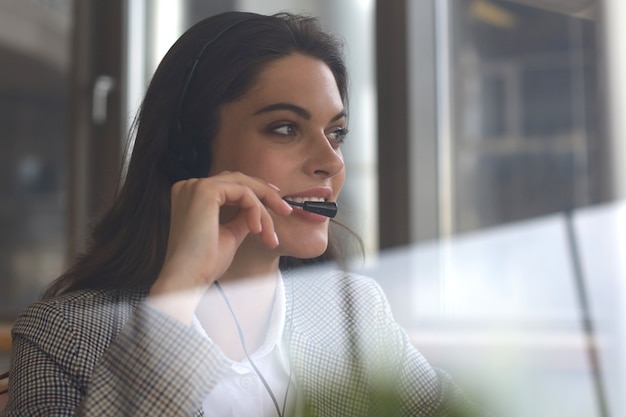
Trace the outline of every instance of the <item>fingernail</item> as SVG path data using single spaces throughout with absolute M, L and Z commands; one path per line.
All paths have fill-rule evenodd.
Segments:
M 278 236 L 276 232 L 274 232 L 274 239 L 277 247 L 279 245 L 279 241 Z
M 268 184 L 269 186 L 278 192 L 280 191 L 279 187 L 276 186 L 276 185 L 269 183 Z

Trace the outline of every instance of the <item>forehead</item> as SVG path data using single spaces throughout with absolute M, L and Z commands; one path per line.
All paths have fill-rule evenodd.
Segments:
M 253 86 L 242 98 L 251 101 L 266 101 L 287 100 L 302 104 L 307 102 L 311 105 L 317 105 L 332 106 L 334 110 L 343 109 L 343 103 L 334 75 L 328 66 L 321 60 L 300 54 L 294 54 L 273 61 L 260 72 Z

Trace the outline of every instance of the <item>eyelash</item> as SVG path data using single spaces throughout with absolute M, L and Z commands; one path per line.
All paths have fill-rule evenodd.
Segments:
M 329 135 L 336 135 L 336 138 L 332 140 L 335 144 L 336 143 L 340 145 L 343 144 L 349 132 L 349 128 L 341 128 L 329 133 L 331 134 Z
M 295 135 L 296 125 L 292 123 L 285 123 L 280 125 L 272 127 L 271 132 L 281 136 L 290 136 Z M 345 139 L 349 132 L 349 128 L 340 128 L 333 131 L 328 134 L 329 140 L 334 143 L 339 145 L 344 143 Z M 286 128 L 289 129 L 289 133 L 280 133 L 279 130 Z M 330 137 L 335 134 L 335 139 Z

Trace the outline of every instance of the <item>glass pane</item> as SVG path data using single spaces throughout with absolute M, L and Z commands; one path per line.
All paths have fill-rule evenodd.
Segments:
M 0 61 L 3 65 L 0 80 L 0 123 L 2 127 L 0 161 L 0 251 L 0 316 L 10 320 L 28 303 L 37 298 L 42 288 L 60 272 L 65 258 L 67 242 L 66 223 L 68 108 L 68 75 L 70 59 L 70 38 L 72 5 L 70 0 L 42 1 L 0 0 Z
M 598 56 L 594 22 L 504 1 L 455 1 L 453 11 L 453 101 L 455 105 L 455 136 L 456 232 L 463 232 L 548 214 L 599 202 L 599 178 L 592 178 L 593 168 L 590 163 L 595 147 L 600 146 L 596 129 L 595 95 Z

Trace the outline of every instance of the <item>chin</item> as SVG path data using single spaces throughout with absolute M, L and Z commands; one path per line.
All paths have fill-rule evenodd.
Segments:
M 300 241 L 293 245 L 288 245 L 286 244 L 282 251 L 284 256 L 288 256 L 303 259 L 309 259 L 318 257 L 322 255 L 326 250 L 328 246 L 328 240 L 324 240 L 323 242 L 306 242 Z

